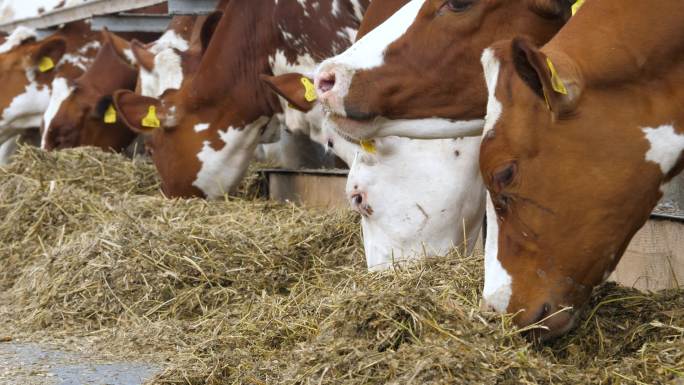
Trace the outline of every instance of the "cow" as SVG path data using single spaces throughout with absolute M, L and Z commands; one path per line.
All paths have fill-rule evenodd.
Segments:
M 22 27 L 17 28 L 0 47 L 0 62 L 3 66 L 0 70 L 0 81 L 3 85 L 3 92 L 0 96 L 0 143 L 9 142 L 13 144 L 17 137 L 32 129 L 37 130 L 41 125 L 42 117 L 48 106 L 51 94 L 52 81 L 57 78 L 65 78 L 74 79 L 82 74 L 97 53 L 100 45 L 96 35 L 85 22 L 77 22 L 68 24 L 52 35 L 37 42 L 35 31 Z
M 224 16 L 219 22 L 196 73 L 177 91 L 167 91 L 159 99 L 141 96 L 122 90 L 114 95 L 114 102 L 124 121 L 132 130 L 150 134 L 147 144 L 162 180 L 162 189 L 166 195 L 174 197 L 202 196 L 209 198 L 221 197 L 236 187 L 252 158 L 262 132 L 267 126 L 280 124 L 273 116 L 284 111 L 283 104 L 260 80 L 259 75 L 312 71 L 317 60 L 334 55 L 349 46 L 369 1 L 343 0 L 328 0 L 317 2 L 287 2 L 231 0 L 224 9 Z M 316 129 L 303 113 L 288 111 L 285 105 L 285 119 L 290 130 L 304 132 Z
M 173 19 L 169 29 L 158 40 L 146 47 L 135 39 L 130 43 L 106 31 L 103 32 L 103 44 L 95 61 L 81 77 L 72 82 L 60 82 L 53 93 L 50 105 L 45 115 L 42 148 L 47 150 L 69 148 L 79 146 L 95 146 L 107 150 L 122 151 L 130 145 L 137 135 L 126 126 L 118 117 L 112 103 L 112 96 L 115 91 L 123 89 L 137 90 L 151 96 L 158 96 L 169 88 L 179 88 L 185 74 L 193 72 L 197 67 L 201 53 L 189 48 L 195 44 L 196 25 L 203 27 L 204 19 L 214 20 L 220 14 L 207 17 L 179 16 Z M 140 74 L 138 78 L 138 66 Z
M 454 246 L 462 246 L 464 252 L 471 253 L 481 227 L 485 208 L 485 193 L 478 166 L 479 137 L 442 140 L 412 140 L 388 135 L 414 131 L 424 138 L 439 134 L 477 135 L 481 132 L 486 105 L 486 89 L 479 58 L 485 48 L 500 38 L 525 33 L 544 43 L 564 24 L 570 13 L 570 4 L 560 1 L 437 1 L 409 1 L 387 21 L 359 40 L 345 52 L 322 63 L 317 69 L 315 80 L 319 101 L 328 112 L 324 124 L 335 153 L 355 153 L 347 184 L 347 195 L 353 208 L 361 214 L 367 265 L 373 270 L 386 269 L 399 261 L 418 258 L 425 254 L 444 255 Z M 311 108 L 303 97 L 302 87 L 288 81 L 298 81 L 297 75 L 271 80 L 272 86 L 294 105 L 304 109 Z M 363 110 L 370 110 L 364 103 L 373 103 L 384 115 L 354 120 L 342 107 L 348 102 Z M 358 142 L 365 137 L 346 127 L 359 128 L 382 126 L 381 137 L 375 137 L 373 142 Z M 347 115 L 340 128 L 338 115 Z M 427 135 L 421 130 L 432 130 Z
M 481 171 L 490 194 L 487 211 L 492 217 L 486 251 L 484 300 L 495 311 L 515 313 L 514 321 L 521 327 L 537 325 L 532 335 L 543 340 L 559 336 L 571 329 L 581 308 L 586 304 L 593 288 L 606 279 L 618 263 L 633 236 L 644 223 L 663 194 L 664 186 L 684 168 L 684 89 L 684 36 L 681 32 L 684 10 L 679 0 L 665 0 L 654 3 L 631 1 L 587 1 L 568 24 L 555 38 L 542 47 L 524 37 L 498 43 L 484 53 L 482 58 L 490 96 L 480 157 Z

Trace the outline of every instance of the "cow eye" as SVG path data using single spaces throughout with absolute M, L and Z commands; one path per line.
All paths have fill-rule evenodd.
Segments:
M 448 9 L 454 12 L 462 12 L 467 10 L 473 5 L 474 1 L 475 0 L 447 0 L 446 5 Z
M 496 170 L 493 175 L 492 181 L 495 187 L 500 191 L 511 184 L 515 177 L 517 170 L 517 165 L 514 161 Z

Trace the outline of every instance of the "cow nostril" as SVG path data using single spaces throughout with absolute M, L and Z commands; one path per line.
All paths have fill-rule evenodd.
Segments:
M 363 196 L 360 194 L 355 194 L 353 197 L 354 202 L 358 205 L 361 205 L 363 202 Z
M 328 73 L 324 73 L 319 77 L 318 84 L 318 89 L 320 93 L 324 93 L 329 91 L 334 88 L 336 82 L 336 78 L 335 73 L 332 72 Z
M 537 315 L 533 320 L 532 324 L 534 324 L 538 323 L 542 321 L 550 315 L 551 307 L 550 303 L 545 303 L 539 311 Z

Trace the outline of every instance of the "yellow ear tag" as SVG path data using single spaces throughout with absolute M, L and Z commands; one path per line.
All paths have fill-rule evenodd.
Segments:
M 577 12 L 583 5 L 585 2 L 585 0 L 577 0 L 573 6 L 572 7 L 572 15 L 574 16 Z
M 551 73 L 551 81 L 553 89 L 558 93 L 565 95 L 569 94 L 568 93 L 567 89 L 561 80 L 552 61 L 547 57 L 547 64 Z
M 104 115 L 104 123 L 109 124 L 115 124 L 117 121 L 117 114 L 113 104 L 110 104 L 106 111 Z
M 373 140 L 362 140 L 361 139 L 360 144 L 363 150 L 369 153 L 374 154 L 375 154 L 377 150 L 375 146 L 375 144 Z
M 53 60 L 49 57 L 45 56 L 40 59 L 38 66 L 40 72 L 43 73 L 47 72 L 51 70 L 55 67 Z
M 147 116 L 142 119 L 142 126 L 148 128 L 159 128 L 160 126 L 160 121 L 157 116 L 156 113 L 156 107 L 154 106 L 149 106 Z
M 308 78 L 304 77 L 303 76 L 300 80 L 303 85 L 305 89 L 305 100 L 308 102 L 312 102 L 316 100 L 317 98 L 314 85 Z

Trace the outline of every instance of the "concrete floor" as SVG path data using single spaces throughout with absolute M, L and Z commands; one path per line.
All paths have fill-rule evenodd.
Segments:
M 0 344 L 0 384 L 6 385 L 141 385 L 156 374 L 161 369 L 151 364 L 140 362 L 106 362 L 90 358 L 82 354 L 63 351 L 49 346 L 31 343 L 22 343 L 6 342 Z

